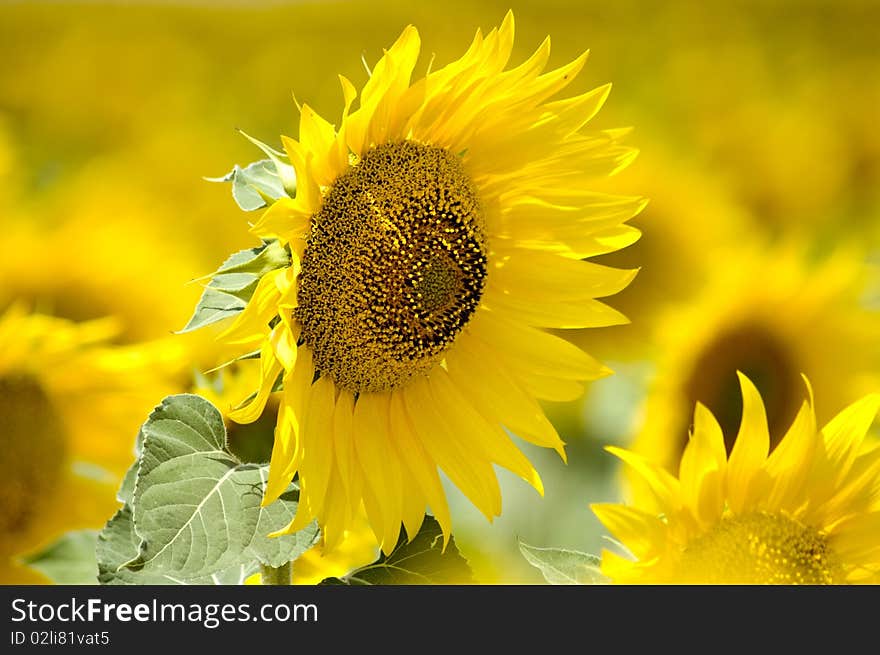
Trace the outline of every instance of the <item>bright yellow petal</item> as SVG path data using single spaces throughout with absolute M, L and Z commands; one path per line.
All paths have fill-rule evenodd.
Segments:
M 359 491 L 354 482 L 354 478 L 357 467 L 357 462 L 355 458 L 353 425 L 354 403 L 354 396 L 347 390 L 340 390 L 336 403 L 333 419 L 333 439 L 336 465 L 340 475 L 340 481 L 346 491 L 346 497 L 353 511 L 359 507 L 360 502 Z
M 639 454 L 613 446 L 607 446 L 606 450 L 620 459 L 634 470 L 647 484 L 657 501 L 657 513 L 670 514 L 678 511 L 681 507 L 681 486 L 679 480 L 673 476 L 664 468 L 649 461 Z
M 230 344 L 257 344 L 269 335 L 269 322 L 277 313 L 278 302 L 281 296 L 275 278 L 283 273 L 284 269 L 278 269 L 264 274 L 260 279 L 252 296 L 245 307 L 233 320 L 229 327 L 218 335 L 218 339 Z
M 694 416 L 694 428 L 687 446 L 681 460 L 680 470 L 681 492 L 685 506 L 691 508 L 698 520 L 705 524 L 711 524 L 719 518 L 724 508 L 726 453 L 721 428 L 709 410 L 698 402 Z
M 825 452 L 830 465 L 837 474 L 839 480 L 847 473 L 859 452 L 864 439 L 880 410 L 880 394 L 870 394 L 846 408 L 838 414 L 822 428 L 821 434 L 823 439 Z
M 360 395 L 354 408 L 353 427 L 355 438 L 355 450 L 368 486 L 380 509 L 384 528 L 380 545 L 385 553 L 390 553 L 396 544 L 398 539 L 402 515 L 402 486 L 400 463 L 390 443 L 391 429 L 389 413 L 390 397 L 386 394 L 367 394 Z
M 452 481 L 490 521 L 501 512 L 501 495 L 496 476 L 490 464 L 480 452 L 468 443 L 467 436 L 456 432 L 447 422 L 445 410 L 441 412 L 435 405 L 427 380 L 420 378 L 401 390 L 407 412 L 413 423 L 414 431 L 428 454 L 449 477 Z
M 311 391 L 314 370 L 310 349 L 304 348 L 298 353 L 296 365 L 292 373 L 288 373 L 283 380 L 283 390 L 270 465 L 268 482 L 262 503 L 265 507 L 286 491 L 296 472 L 301 458 L 301 428 L 305 410 Z
M 392 394 L 390 413 L 392 431 L 402 463 L 421 490 L 444 533 L 445 541 L 451 536 L 452 524 L 446 497 L 437 470 L 437 464 L 432 461 L 415 432 L 406 410 L 402 393 L 398 390 Z
M 768 509 L 783 509 L 792 512 L 803 506 L 806 497 L 803 491 L 803 485 L 810 470 L 814 452 L 817 446 L 815 414 L 810 403 L 804 402 L 789 430 L 768 458 L 764 468 L 772 480 L 772 487 L 761 504 Z
M 640 560 L 647 559 L 658 553 L 665 545 L 667 540 L 665 524 L 656 516 L 637 508 L 616 504 L 592 504 L 591 509 L 608 530 Z
M 282 197 L 277 200 L 266 209 L 251 229 L 252 233 L 263 238 L 278 238 L 282 245 L 295 238 L 304 238 L 308 233 L 310 227 L 311 215 L 308 207 L 304 207 L 302 202 L 290 198 Z
M 332 184 L 338 172 L 329 165 L 330 150 L 335 146 L 336 138 L 336 132 L 334 126 L 318 115 L 307 103 L 301 107 L 299 141 L 304 150 L 312 154 L 313 165 L 311 169 L 316 181 L 319 185 L 326 186 Z
M 565 461 L 566 457 L 563 442 L 537 402 L 516 383 L 511 375 L 505 371 L 499 363 L 475 353 L 466 339 L 462 339 L 447 355 L 447 367 L 455 385 L 461 388 L 466 397 L 474 399 L 474 405 L 489 421 L 499 421 L 523 439 L 540 446 L 554 448 Z
M 728 472 L 728 501 L 732 510 L 736 512 L 742 511 L 751 497 L 750 490 L 768 455 L 770 441 L 766 413 L 762 399 L 757 389 L 745 375 L 738 373 L 743 399 L 743 412 L 739 431 L 730 456 Z
M 260 362 L 261 371 L 260 378 L 260 386 L 256 395 L 250 402 L 238 409 L 231 411 L 227 415 L 230 420 L 243 424 L 251 423 L 259 418 L 262 413 L 283 368 L 281 363 L 275 356 L 270 341 L 265 341 L 261 347 Z
M 301 493 L 300 503 L 306 502 L 313 514 L 320 515 L 323 507 L 331 473 L 334 454 L 333 445 L 333 422 L 335 406 L 335 385 L 328 377 L 322 377 L 312 385 L 308 402 L 302 422 L 302 429 L 300 434 L 301 454 L 298 470 L 299 474 Z
M 576 260 L 544 252 L 518 248 L 507 250 L 497 258 L 486 284 L 501 294 L 509 294 L 522 299 L 540 301 L 550 299 L 559 301 L 574 300 L 584 300 L 612 295 L 624 289 L 633 279 L 637 271 L 616 269 L 590 262 Z
M 453 430 L 469 436 L 474 446 L 481 449 L 485 458 L 495 462 L 521 477 L 543 495 L 543 485 L 539 475 L 528 460 L 498 425 L 489 424 L 473 407 L 468 399 L 457 390 L 451 381 L 447 372 L 439 367 L 431 373 L 429 380 L 432 395 L 438 406 L 450 408 L 446 415 Z
M 482 300 L 486 306 L 519 322 L 536 327 L 566 329 L 594 328 L 628 324 L 630 320 L 617 310 L 597 300 L 590 299 L 564 301 L 549 299 L 540 301 L 523 299 L 504 294 L 488 287 Z
M 529 327 L 491 311 L 478 311 L 465 330 L 481 341 L 484 346 L 497 352 L 510 366 L 515 372 L 526 371 L 543 376 L 572 380 L 592 380 L 606 375 L 609 370 L 571 343 L 548 333 Z

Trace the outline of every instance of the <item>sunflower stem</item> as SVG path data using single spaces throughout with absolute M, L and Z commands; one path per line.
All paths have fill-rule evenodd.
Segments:
M 292 562 L 288 562 L 278 567 L 273 567 L 262 565 L 260 567 L 261 576 L 263 585 L 292 585 Z

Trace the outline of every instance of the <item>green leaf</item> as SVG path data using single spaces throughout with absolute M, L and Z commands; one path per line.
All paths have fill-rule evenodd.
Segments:
M 577 551 L 558 548 L 546 548 L 534 547 L 519 540 L 519 548 L 526 560 L 541 571 L 548 583 L 559 585 L 576 585 L 605 584 L 609 581 L 600 571 L 600 558 L 595 556 Z
M 467 561 L 461 554 L 452 537 L 444 552 L 442 530 L 436 520 L 430 516 L 426 516 L 420 531 L 411 542 L 407 542 L 406 537 L 403 533 L 393 551 L 386 557 L 383 552 L 376 562 L 353 572 L 341 579 L 331 578 L 324 580 L 321 584 L 375 585 L 468 584 L 473 583 L 472 573 Z
M 294 518 L 297 506 L 298 492 L 291 490 L 281 496 L 279 500 L 260 510 L 256 530 L 245 554 L 261 564 L 277 568 L 305 552 L 317 542 L 320 534 L 316 522 L 295 533 L 278 537 L 268 537 L 270 533 L 289 524 Z M 259 469 L 262 480 L 262 488 L 265 488 L 268 466 L 260 466 Z
M 240 251 L 228 257 L 214 273 L 199 280 L 211 278 L 195 308 L 194 312 L 187 324 L 179 333 L 185 333 L 220 321 L 235 315 L 244 309 L 255 289 L 260 278 L 270 271 L 285 267 L 290 264 L 290 256 L 287 250 L 275 240 L 271 240 L 258 247 Z
M 136 461 L 127 471 L 117 492 L 116 497 L 119 502 L 125 504 L 130 503 L 134 490 L 137 476 L 138 462 Z
M 234 316 L 245 308 L 247 302 L 240 298 L 208 287 L 206 288 L 197 304 L 193 314 L 184 328 L 177 333 L 181 334 L 192 331 Z
M 98 581 L 105 585 L 155 585 L 192 584 L 210 584 L 210 579 L 206 577 L 190 580 L 169 576 L 152 567 L 145 567 L 139 570 L 127 569 L 126 564 L 138 555 L 140 539 L 135 532 L 130 505 L 124 505 L 110 520 L 98 536 L 95 552 L 98 563 Z
M 247 134 L 242 130 L 238 130 L 242 135 L 263 151 L 275 166 L 276 172 L 281 181 L 283 187 L 286 192 L 291 198 L 295 196 L 296 192 L 296 173 L 294 167 L 280 159 L 286 155 L 272 147 Z
M 134 528 L 130 506 L 126 505 L 118 511 L 99 534 L 93 555 L 98 561 L 98 582 L 107 585 L 169 585 L 193 584 L 208 585 L 239 585 L 244 584 L 245 579 L 259 570 L 258 562 L 247 562 L 232 566 L 228 569 L 209 576 L 202 576 L 194 578 L 174 577 L 154 567 L 147 566 L 137 570 L 128 569 L 125 564 L 137 556 L 140 540 Z
M 261 246 L 237 252 L 229 257 L 214 274 L 215 279 L 220 274 L 245 273 L 260 277 L 270 271 L 290 265 L 290 256 L 287 250 L 276 240 L 265 241 Z
M 250 164 L 243 168 L 237 165 L 227 175 L 216 178 L 204 178 L 211 182 L 232 182 L 232 197 L 243 211 L 252 211 L 265 207 L 279 198 L 287 195 L 276 163 L 269 159 L 264 159 Z M 289 168 L 289 165 L 280 164 Z
M 92 585 L 96 583 L 98 571 L 95 558 L 95 545 L 98 532 L 91 530 L 82 530 L 67 533 L 41 551 L 30 555 L 24 558 L 24 563 L 40 572 L 55 584 L 80 585 Z
M 191 394 L 167 397 L 152 413 L 143 427 L 144 443 L 132 504 L 135 529 L 140 541 L 138 552 L 125 565 L 134 570 L 147 568 L 176 579 L 189 580 L 220 573 L 230 567 L 254 560 L 273 566 L 295 559 L 316 542 L 319 531 L 314 523 L 299 533 L 273 538 L 265 536 L 286 526 L 297 512 L 298 489 L 293 488 L 266 509 L 260 506 L 269 466 L 242 463 L 227 450 L 225 428 L 219 411 L 205 399 Z

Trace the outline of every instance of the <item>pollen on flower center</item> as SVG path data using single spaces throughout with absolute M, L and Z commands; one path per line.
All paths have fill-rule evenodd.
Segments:
M 317 374 L 330 376 L 337 385 L 354 392 L 382 392 L 401 386 L 417 375 L 427 372 L 441 361 L 444 353 L 478 307 L 487 271 L 482 214 L 477 194 L 458 157 L 444 149 L 406 141 L 376 145 L 326 191 L 321 210 L 314 216 L 303 259 L 295 315 L 302 325 L 302 339 L 312 350 Z
M 0 536 L 19 533 L 38 515 L 40 502 L 54 487 L 66 455 L 65 441 L 61 420 L 44 390 L 35 379 L 25 376 L 0 376 L 0 433 L 3 437 L 0 447 Z M 0 537 L 0 548 L 4 540 Z
M 683 551 L 680 564 L 682 581 L 688 583 L 727 584 L 835 584 L 843 581 L 842 569 L 823 534 L 786 516 L 758 512 L 725 518 L 708 532 L 689 542 Z

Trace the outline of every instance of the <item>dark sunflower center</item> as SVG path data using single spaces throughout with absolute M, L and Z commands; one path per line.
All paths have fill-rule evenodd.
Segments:
M 353 392 L 382 392 L 399 386 L 434 367 L 477 308 L 487 272 L 481 210 L 475 189 L 457 157 L 443 149 L 405 141 L 376 146 L 335 182 L 324 196 L 322 209 L 313 217 L 311 233 L 303 257 L 296 316 L 302 325 L 302 340 L 312 349 L 317 374 L 330 376 L 336 384 Z
M 701 402 L 712 411 L 722 428 L 728 453 L 732 452 L 742 415 L 742 397 L 736 372 L 741 371 L 753 382 L 761 394 L 766 408 L 772 448 L 776 445 L 795 416 L 803 396 L 803 384 L 789 348 L 777 337 L 766 328 L 757 324 L 744 324 L 723 333 L 701 354 L 685 387 L 685 393 L 691 414 L 696 401 Z M 687 442 L 687 424 L 682 429 L 682 452 Z
M 0 547 L 2 549 L 3 535 L 13 535 L 21 531 L 33 520 L 37 519 L 43 499 L 47 498 L 54 488 L 66 456 L 66 443 L 61 419 L 40 384 L 31 377 L 23 376 L 0 377 Z

